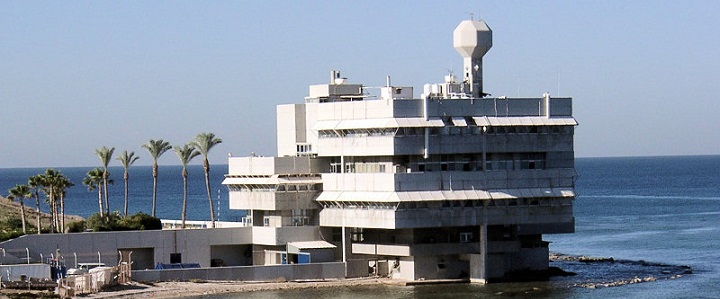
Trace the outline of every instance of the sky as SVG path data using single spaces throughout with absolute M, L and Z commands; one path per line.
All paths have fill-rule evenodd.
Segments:
M 579 123 L 575 133 L 576 157 L 684 155 L 720 154 L 720 16 L 720 1 L 266 1 L 0 1 L 0 168 L 99 166 L 94 150 L 103 146 L 132 151 L 141 157 L 135 165 L 151 165 L 151 157 L 139 146 L 151 139 L 163 139 L 179 146 L 201 132 L 213 132 L 224 141 L 210 152 L 210 163 L 227 164 L 227 155 L 276 155 L 275 105 L 302 102 L 311 84 L 326 84 L 331 70 L 337 69 L 352 82 L 379 87 L 390 74 L 394 85 L 414 86 L 417 94 L 425 83 L 440 83 L 449 70 L 461 74 L 462 60 L 452 46 L 452 32 L 460 21 L 471 18 L 484 19 L 493 31 L 493 46 L 483 59 L 484 90 L 495 96 L 540 97 L 546 90 L 553 96 L 574 97 L 574 115 Z M 179 165 L 177 156 L 169 151 L 158 162 L 163 165 Z

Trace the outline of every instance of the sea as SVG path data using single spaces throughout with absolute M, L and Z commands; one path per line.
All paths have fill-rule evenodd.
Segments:
M 158 172 L 156 217 L 163 219 L 181 219 L 183 196 L 183 188 L 182 167 L 173 165 L 169 166 L 159 165 Z M 52 168 L 59 171 L 75 185 L 67 189 L 65 200 L 65 213 L 71 215 L 77 215 L 87 219 L 91 215 L 99 212 L 98 197 L 97 189 L 91 191 L 81 183 L 87 172 L 97 166 L 90 167 L 66 167 Z M 128 170 L 128 214 L 134 214 L 140 212 L 147 214 L 152 214 L 152 202 L 153 182 L 151 166 L 130 166 Z M 204 168 L 200 165 L 188 165 L 188 197 L 187 220 L 210 220 L 210 209 L 205 183 Z M 240 221 L 246 212 L 229 209 L 227 188 L 221 184 L 228 169 L 227 165 L 210 165 L 211 198 L 215 207 L 216 221 Z M 27 184 L 28 177 L 43 173 L 47 168 L 0 168 L 0 194 L 7 196 L 8 190 L 18 184 Z M 124 212 L 124 182 L 123 177 L 124 169 L 120 166 L 111 166 L 108 170 L 113 184 L 108 187 L 110 211 Z M 27 200 L 25 203 L 35 208 L 35 200 Z M 41 210 L 48 212 L 47 204 L 41 203 Z M 41 192 L 41 200 L 45 200 Z
M 692 267 L 692 273 L 676 278 L 612 287 L 586 288 L 567 282 L 567 278 L 545 282 L 523 283 L 502 283 L 486 285 L 460 284 L 413 286 L 362 286 L 325 289 L 281 290 L 194 297 L 219 299 L 240 298 L 428 298 L 638 298 L 720 298 L 720 155 L 700 156 L 576 158 L 576 200 L 574 206 L 576 229 L 575 234 L 545 235 L 544 239 L 550 242 L 550 251 L 566 254 L 601 257 L 655 264 L 684 265 Z M 182 180 L 179 166 L 161 166 L 158 195 L 158 217 L 168 219 L 179 219 L 182 200 Z M 97 193 L 88 191 L 80 183 L 88 168 L 58 168 L 76 184 L 67 193 L 67 213 L 86 217 L 97 211 Z M 130 168 L 130 212 L 150 212 L 152 180 L 150 167 L 134 166 Z M 209 211 L 202 166 L 190 166 L 189 201 L 188 220 L 209 220 Z M 218 164 L 211 169 L 213 197 L 218 206 L 219 220 L 236 221 L 243 216 L 242 212 L 228 210 L 227 190 L 220 185 L 227 166 Z M 0 192 L 8 189 L 45 169 L 0 169 Z M 110 194 L 111 210 L 121 210 L 123 201 L 122 168 L 114 167 L 109 169 L 115 181 Z M 613 271 L 620 263 L 606 265 L 605 270 Z

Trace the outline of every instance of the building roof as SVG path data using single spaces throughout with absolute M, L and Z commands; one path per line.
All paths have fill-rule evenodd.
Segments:
M 228 177 L 223 180 L 222 185 L 267 185 L 290 184 L 315 184 L 323 182 L 320 177 L 312 177 L 302 176 L 294 177 L 292 176 L 288 177 L 282 176 L 274 175 L 270 177 Z
M 312 241 L 290 242 L 287 243 L 287 253 L 297 253 L 301 250 L 306 249 L 325 249 L 336 248 L 336 246 L 326 241 L 319 240 L 317 241 Z
M 507 189 L 491 190 L 487 191 L 483 190 L 463 190 L 421 191 L 383 192 L 361 191 L 323 191 L 316 200 L 321 201 L 365 202 L 400 202 L 423 201 L 460 200 L 477 200 L 500 199 L 528 198 L 569 197 L 574 197 L 575 195 L 572 188 L 529 188 L 525 189 Z
M 523 117 L 490 117 L 485 116 L 481 117 L 472 117 L 478 126 L 516 126 L 520 125 L 525 126 L 542 126 L 565 125 L 573 126 L 578 125 L 577 121 L 572 117 L 567 117 L 549 118 L 541 116 Z

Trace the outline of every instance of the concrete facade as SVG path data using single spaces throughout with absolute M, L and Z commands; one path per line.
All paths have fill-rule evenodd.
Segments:
M 277 109 L 278 154 L 288 161 L 284 167 L 274 167 L 275 175 L 299 174 L 295 165 L 312 165 L 302 177 L 311 179 L 315 187 L 287 196 L 287 181 L 268 182 L 264 188 L 271 193 L 263 195 L 248 189 L 246 182 L 233 182 L 230 178 L 254 175 L 255 170 L 233 166 L 236 161 L 231 157 L 227 184 L 231 190 L 231 207 L 249 210 L 253 225 L 280 228 L 297 222 L 267 221 L 268 216 L 289 217 L 291 209 L 318 212 L 310 225 L 318 227 L 322 240 L 338 245 L 337 256 L 347 263 L 349 273 L 363 272 L 355 267 L 377 267 L 393 277 L 410 280 L 449 278 L 469 278 L 480 283 L 502 278 L 510 272 L 521 270 L 542 270 L 548 267 L 548 245 L 542 239 L 542 234 L 574 232 L 574 128 L 577 124 L 572 115 L 572 98 L 552 98 L 548 93 L 536 98 L 487 97 L 482 87 L 482 58 L 492 45 L 492 32 L 483 21 L 463 21 L 454 32 L 455 46 L 464 61 L 463 81 L 459 82 L 450 73 L 442 83 L 426 84 L 420 97 L 414 98 L 412 87 L 391 86 L 389 76 L 385 87 L 380 87 L 379 95 L 372 95 L 362 84 L 351 84 L 333 70 L 329 84 L 311 85 L 304 104 L 279 105 Z

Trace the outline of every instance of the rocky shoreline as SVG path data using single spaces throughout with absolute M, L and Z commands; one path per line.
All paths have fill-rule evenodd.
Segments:
M 673 265 L 649 262 L 642 260 L 617 260 L 611 257 L 598 257 L 578 256 L 553 253 L 550 256 L 550 265 L 561 268 L 565 271 L 577 274 L 570 279 L 562 278 L 556 278 L 555 280 L 570 282 L 572 287 L 594 288 L 623 286 L 624 285 L 648 282 L 653 282 L 658 280 L 677 279 L 689 274 L 693 274 L 692 267 L 681 265 Z

